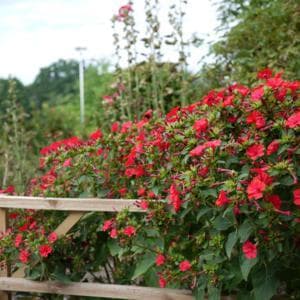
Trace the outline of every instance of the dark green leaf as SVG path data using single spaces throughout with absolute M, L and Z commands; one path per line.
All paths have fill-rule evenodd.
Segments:
M 251 234 L 253 230 L 253 228 L 251 224 L 248 220 L 245 220 L 243 224 L 240 227 L 238 231 L 238 235 L 240 240 L 242 243 L 246 241 L 249 237 Z
M 142 258 L 137 264 L 132 279 L 133 280 L 147 272 L 155 263 L 156 255 L 155 253 L 146 253 Z
M 197 215 L 197 220 L 198 222 L 200 218 L 205 215 L 211 211 L 212 211 L 212 208 L 206 208 L 208 207 L 201 209 L 200 210 Z
M 214 228 L 220 231 L 222 231 L 227 230 L 231 225 L 232 227 L 232 224 L 228 219 L 221 216 L 219 216 L 214 220 L 213 224 Z
M 228 235 L 228 238 L 225 245 L 225 250 L 228 257 L 230 258 L 231 256 L 232 251 L 238 239 L 238 235 L 236 231 L 232 232 Z
M 122 252 L 122 248 L 119 245 L 117 241 L 113 240 L 109 240 L 107 244 L 111 255 L 114 256 L 115 256 L 121 253 Z
M 196 289 L 196 290 L 194 294 L 196 300 L 204 300 L 205 298 L 205 290 L 203 288 L 200 288 Z
M 216 287 L 208 286 L 208 300 L 220 300 L 221 298 L 221 289 L 220 289 Z
M 249 274 L 251 270 L 258 261 L 258 259 L 257 258 L 251 259 L 246 259 L 246 258 L 242 261 L 241 265 L 241 269 L 242 275 L 244 280 L 247 281 L 248 277 Z

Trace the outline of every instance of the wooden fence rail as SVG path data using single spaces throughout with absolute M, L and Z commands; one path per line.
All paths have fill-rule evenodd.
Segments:
M 131 299 L 148 300 L 152 299 L 163 300 L 189 300 L 194 299 L 190 291 L 186 290 L 169 289 L 151 288 L 147 287 L 92 283 L 77 283 L 63 284 L 59 282 L 50 281 L 44 282 L 37 282 L 24 279 L 24 268 L 20 268 L 11 275 L 8 267 L 0 272 L 0 300 L 8 300 L 10 296 L 9 292 L 49 293 L 54 294 L 79 296 L 111 298 L 120 299 Z M 137 200 L 116 199 L 76 198 L 48 198 L 34 197 L 12 196 L 0 195 L 0 231 L 5 231 L 7 228 L 7 209 L 12 208 L 42 210 L 50 210 L 69 211 L 70 213 L 62 223 L 56 228 L 55 232 L 60 236 L 67 234 L 70 229 L 75 225 L 86 212 L 115 212 L 120 211 L 125 208 L 132 212 L 142 213 L 144 211 L 136 205 Z

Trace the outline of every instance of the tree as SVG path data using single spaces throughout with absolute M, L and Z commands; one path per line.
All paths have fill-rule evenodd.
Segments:
M 20 103 L 24 108 L 24 109 L 28 110 L 30 105 L 28 101 L 27 100 L 27 96 L 28 96 L 26 88 L 23 84 L 19 79 L 15 78 L 6 79 L 2 78 L 1 80 L 0 78 L 0 111 L 3 112 L 5 111 L 5 102 L 7 99 L 9 95 L 9 90 L 10 82 L 13 81 L 14 83 L 14 87 L 16 96 L 18 99 Z
M 29 90 L 35 103 L 39 105 L 43 102 L 47 101 L 58 102 L 58 96 L 64 96 L 68 94 L 77 95 L 78 91 L 77 83 L 78 77 L 78 63 L 74 60 L 66 60 L 60 59 L 59 61 L 54 63 L 47 67 L 42 68 L 31 86 L 29 86 Z
M 202 73 L 202 81 L 203 89 L 206 90 L 220 86 L 229 82 L 238 81 L 242 83 L 247 83 L 253 79 L 257 70 L 262 68 L 269 67 L 279 71 L 284 69 L 285 73 L 288 78 L 300 78 L 300 62 L 299 58 L 300 48 L 300 2 L 297 0 L 251 0 L 247 1 L 235 0 L 218 0 L 219 12 L 220 28 L 224 33 L 222 39 L 212 45 L 210 56 L 214 58 L 214 62 L 203 66 Z

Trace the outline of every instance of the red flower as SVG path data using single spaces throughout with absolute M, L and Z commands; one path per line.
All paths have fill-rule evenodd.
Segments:
M 234 85 L 231 86 L 231 87 L 233 91 L 237 91 L 238 92 L 243 96 L 245 97 L 249 92 L 249 89 L 246 87 L 242 85 L 236 84 Z
M 204 151 L 208 148 L 210 148 L 214 149 L 222 144 L 221 140 L 211 140 L 206 142 L 202 145 L 197 146 L 197 147 L 190 151 L 190 156 L 199 156 L 203 155 Z
M 115 132 L 113 133 L 118 132 L 119 128 L 119 123 L 118 122 L 114 122 L 111 126 L 111 132 Z
M 166 120 L 168 123 L 172 123 L 177 121 L 179 119 L 178 112 L 180 111 L 180 107 L 177 106 L 177 107 L 172 108 L 166 115 Z
M 56 232 L 51 232 L 53 233 L 50 233 L 48 237 L 48 241 L 51 243 L 54 243 L 58 238 L 58 236 Z
M 15 190 L 14 186 L 11 185 L 6 188 L 7 189 L 0 190 L 0 195 L 1 193 L 6 194 L 13 194 Z
M 103 225 L 102 227 L 102 231 L 106 231 L 112 228 L 113 223 L 113 219 L 109 219 L 111 220 L 106 220 Z
M 179 191 L 176 188 L 175 184 L 172 184 L 170 188 L 169 195 L 170 203 L 174 208 L 176 213 L 180 208 L 181 206 L 181 200 L 179 195 Z
M 276 74 L 275 77 L 269 78 L 267 81 L 267 85 L 273 89 L 277 89 L 281 87 L 284 83 L 284 82 L 280 76 L 280 74 Z
M 258 72 L 257 77 L 260 79 L 268 79 L 272 77 L 273 71 L 271 69 L 267 68 L 264 69 Z
M 145 195 L 146 191 L 146 189 L 144 188 L 139 188 L 138 193 L 137 191 L 138 196 L 142 196 Z
M 166 286 L 167 282 L 161 275 L 159 278 L 159 284 L 160 288 L 165 288 Z
M 140 204 L 138 204 L 141 209 L 146 210 L 148 209 L 149 205 L 147 201 L 145 200 L 143 200 L 138 203 Z
M 19 229 L 19 231 L 23 232 L 27 230 L 28 230 L 29 225 L 30 224 L 26 223 L 25 224 L 21 226 L 17 229 Z
M 255 88 L 254 88 L 251 94 L 251 99 L 255 101 L 258 101 L 263 97 L 264 93 L 264 88 L 263 86 L 259 86 Z
M 286 121 L 286 126 L 289 128 L 295 128 L 299 126 L 300 126 L 300 111 L 299 111 L 295 113 L 290 116 Z
M 42 257 L 46 257 L 45 258 L 49 256 L 49 254 L 51 254 L 53 250 L 51 246 L 47 245 L 41 245 L 39 248 L 39 252 Z
M 127 192 L 127 188 L 121 188 L 119 191 L 119 192 L 121 196 L 125 196 Z
M 184 272 L 190 269 L 191 269 L 191 265 L 189 261 L 187 260 L 182 261 L 179 265 L 179 267 L 180 271 Z
M 204 177 L 208 174 L 209 170 L 209 168 L 207 167 L 203 167 L 198 170 L 198 175 L 202 177 Z
M 119 9 L 118 19 L 121 20 L 127 17 L 129 12 L 133 11 L 132 6 L 130 4 L 126 4 L 128 5 L 121 6 Z
M 126 226 L 128 227 L 124 228 L 123 233 L 128 236 L 130 237 L 136 234 L 136 229 L 132 226 Z
M 202 156 L 206 148 L 204 145 L 200 145 L 198 146 L 192 150 L 190 152 L 190 156 Z
M 68 167 L 72 166 L 72 159 L 70 158 L 68 159 L 66 159 L 63 164 L 63 167 Z
M 256 245 L 249 241 L 247 241 L 243 244 L 242 249 L 244 254 L 247 259 L 253 259 L 257 257 L 257 249 Z
M 99 148 L 96 153 L 97 157 L 98 156 L 102 155 L 103 151 L 103 149 L 101 148 Z
M 249 158 L 253 160 L 257 160 L 256 159 L 263 156 L 264 154 L 264 146 L 261 144 L 254 144 L 247 149 L 246 153 Z
M 107 104 L 112 105 L 114 102 L 114 98 L 112 96 L 106 95 L 102 97 L 104 105 L 105 104 Z
M 247 189 L 248 198 L 251 199 L 259 199 L 263 197 L 263 193 L 266 188 L 266 184 L 260 180 L 259 179 L 258 177 L 254 177 L 248 186 Z
M 227 96 L 223 102 L 223 107 L 231 106 L 233 105 L 234 95 L 230 95 L 232 96 Z
M 228 200 L 226 191 L 222 190 L 221 190 L 217 199 L 215 203 L 216 206 L 221 207 L 229 203 L 229 198 Z
M 116 237 L 117 239 L 118 234 L 117 230 L 114 228 L 110 231 L 110 237 L 115 239 Z
M 215 149 L 215 148 L 220 146 L 222 142 L 220 141 L 222 140 L 211 140 L 213 141 L 209 141 L 204 144 L 206 148 L 211 148 Z
M 134 168 L 127 168 L 125 171 L 125 175 L 128 177 L 134 177 L 132 176 L 140 177 L 144 175 L 145 173 L 143 166 L 139 165 L 141 166 L 138 166 Z
M 275 140 L 273 141 L 268 145 L 267 150 L 267 155 L 270 155 L 274 153 L 278 150 L 280 144 L 279 141 Z
M 100 129 L 97 130 L 91 134 L 90 134 L 89 138 L 93 140 L 97 140 L 101 138 L 102 138 L 103 135 Z
M 294 204 L 300 206 L 300 189 L 297 189 L 293 191 L 294 200 Z
M 252 111 L 248 116 L 246 120 L 247 124 L 255 124 L 256 128 L 259 129 L 265 126 L 266 122 L 262 114 L 258 111 Z
M 149 191 L 147 195 L 148 198 L 152 199 L 156 197 L 156 195 L 153 191 Z
M 28 261 L 28 259 L 30 255 L 28 251 L 23 249 L 23 250 L 20 251 L 19 256 L 19 260 L 23 263 L 27 263 Z
M 159 266 L 163 265 L 165 263 L 165 259 L 166 260 L 164 255 L 160 254 L 158 254 L 156 258 L 156 265 Z
M 22 234 L 17 234 L 15 240 L 15 247 L 18 248 L 22 242 L 23 241 L 23 237 Z
M 196 120 L 193 126 L 193 127 L 196 131 L 197 133 L 201 133 L 206 132 L 208 125 L 208 120 L 204 118 L 205 119 Z
M 123 133 L 127 133 L 132 126 L 132 122 L 130 121 L 126 121 L 128 122 L 125 122 L 122 124 L 121 131 L 119 132 Z
M 10 213 L 8 216 L 9 219 L 18 219 L 16 218 L 20 215 L 17 213 Z
M 277 195 L 271 195 L 267 197 L 267 201 L 273 204 L 274 208 L 278 209 L 279 210 L 280 210 L 282 201 L 281 200 L 279 196 Z

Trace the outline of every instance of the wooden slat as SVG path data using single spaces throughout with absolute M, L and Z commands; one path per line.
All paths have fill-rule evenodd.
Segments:
M 126 208 L 133 212 L 143 212 L 143 210 L 136 205 L 137 200 L 111 199 L 83 198 L 48 198 L 36 197 L 14 196 L 10 196 L 0 195 L 0 208 L 17 208 L 24 209 L 47 210 L 74 211 L 90 211 L 113 212 L 120 211 Z
M 58 237 L 61 237 L 68 233 L 68 232 L 79 220 L 84 214 L 84 212 L 71 212 L 66 218 L 54 231 L 57 233 Z M 22 266 L 12 274 L 12 277 L 17 278 L 24 278 L 25 276 L 25 271 L 26 267 L 24 266 Z
M 133 286 L 117 285 L 93 283 L 78 283 L 64 284 L 56 282 L 46 281 L 48 282 L 38 282 L 17 278 L 2 277 L 0 280 L 0 289 L 7 291 L 14 291 L 34 293 L 43 293 L 78 296 L 98 297 L 120 299 L 129 299 L 148 300 L 153 299 L 160 300 L 190 300 L 194 299 L 190 291 L 183 290 L 154 288 Z
M 6 209 L 4 209 L 0 208 L 0 232 L 3 232 L 7 230 L 7 213 Z M 9 293 L 5 292 L 0 286 L 0 299 L 3 300 L 9 300 L 10 298 L 10 297 Z M 7 267 L 3 268 L 5 269 L 0 269 L 0 276 L 4 276 L 6 277 L 10 275 L 9 268 Z
M 77 223 L 84 214 L 84 212 L 70 212 L 70 213 L 66 219 L 54 230 L 57 233 L 58 237 L 61 237 L 68 233 L 71 228 Z

